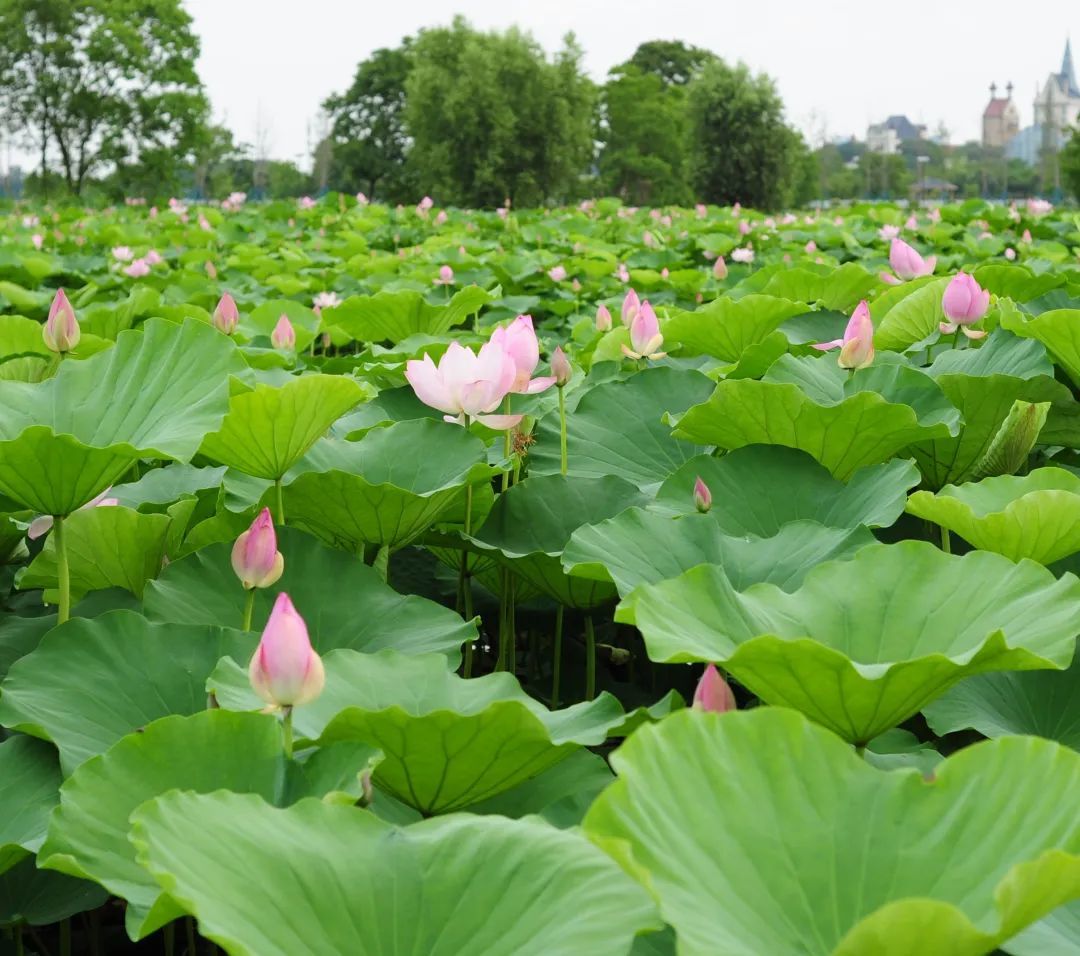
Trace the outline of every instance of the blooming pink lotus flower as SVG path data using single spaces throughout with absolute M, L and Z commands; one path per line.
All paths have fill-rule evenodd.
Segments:
M 563 281 L 567 278 L 567 271 L 563 265 L 557 265 L 548 270 L 547 274 L 552 281 L 559 283 Z
M 636 311 L 630 324 L 630 332 L 631 346 L 622 345 L 623 354 L 632 359 L 644 359 L 659 360 L 667 355 L 659 350 L 664 341 L 660 331 L 658 320 L 652 307 L 647 300 L 642 302 Z
M 528 315 L 519 315 L 509 326 L 496 328 L 490 338 L 491 343 L 499 345 L 514 363 L 515 375 L 510 391 L 517 393 L 534 394 L 545 390 L 555 383 L 555 377 L 540 377 L 533 379 L 531 377 L 539 362 L 539 345 L 534 329 L 532 317 Z
M 731 259 L 735 262 L 745 264 L 754 262 L 754 252 L 752 248 L 744 248 L 740 247 L 732 250 L 730 254 Z
M 302 196 L 299 201 L 299 207 L 302 209 L 310 209 L 316 207 L 316 200 L 309 196 Z
M 230 557 L 233 569 L 245 589 L 264 588 L 271 586 L 280 578 L 284 568 L 284 558 L 277 548 L 276 536 L 269 508 L 263 508 L 249 528 L 237 537 Z
M 843 338 L 813 345 L 815 349 L 827 351 L 837 347 L 841 349 L 838 361 L 841 368 L 857 369 L 869 366 L 874 359 L 873 325 L 867 301 L 863 300 L 857 306 L 846 327 Z
M 51 305 L 46 322 L 42 329 L 43 341 L 51 351 L 63 353 L 76 347 L 81 337 L 81 331 L 73 309 L 62 288 L 57 290 Z
M 943 295 L 942 308 L 947 320 L 939 324 L 940 331 L 945 334 L 954 334 L 960 329 L 968 339 L 979 339 L 987 335 L 985 331 L 974 330 L 969 327 L 984 317 L 989 307 L 990 292 L 982 289 L 971 274 L 961 272 L 949 282 Z
M 843 226 L 845 221 L 843 216 L 839 216 L 834 217 L 833 222 L 834 226 Z
M 706 513 L 710 511 L 712 504 L 712 496 L 708 487 L 699 475 L 695 481 L 693 488 L 693 499 L 696 510 L 701 513 Z
M 723 713 L 737 709 L 737 704 L 733 692 L 718 670 L 713 664 L 709 664 L 706 668 L 696 687 L 693 699 L 693 709 L 719 713 Z
M 448 265 L 442 265 L 439 270 L 438 277 L 433 281 L 437 285 L 441 285 L 448 286 L 453 284 L 454 280 L 454 273 L 452 267 Z
M 764 221 L 765 227 L 771 229 L 776 227 L 776 223 L 775 219 L 771 217 L 767 217 Z
M 151 268 L 148 262 L 143 258 L 136 258 L 122 270 L 128 276 L 134 278 L 140 278 L 150 273 Z
M 621 321 L 626 327 L 631 327 L 640 309 L 641 302 L 636 292 L 630 288 L 624 298 L 621 308 Z
M 423 212 L 430 210 L 434 204 L 434 200 L 426 194 L 420 201 L 417 206 L 417 209 Z
M 1016 259 L 1016 252 L 1012 247 L 1004 249 L 1004 255 L 1007 260 L 1012 261 Z
M 335 292 L 331 291 L 324 291 L 317 294 L 313 299 L 313 311 L 320 316 L 323 309 L 335 307 L 341 304 L 341 300 Z
M 133 256 L 133 252 L 130 247 L 124 246 L 117 246 L 112 249 L 111 253 L 114 259 L 119 262 L 126 262 L 131 260 Z
M 643 243 L 646 248 L 653 248 L 656 246 L 656 242 L 655 238 L 650 230 L 645 230 L 643 234 Z
M 212 318 L 214 326 L 220 331 L 231 336 L 236 330 L 239 319 L 239 314 L 237 306 L 232 296 L 228 293 L 224 293 L 215 308 Z
M 151 266 L 159 264 L 163 261 L 163 258 L 158 251 L 154 249 L 150 249 L 143 258 Z
M 313 649 L 304 620 L 295 609 L 288 595 L 282 591 L 278 596 L 255 653 L 249 665 L 249 678 L 252 688 L 261 699 L 276 707 L 292 707 L 312 702 L 321 694 L 325 681 L 324 667 L 319 656 Z
M 365 206 L 369 204 L 369 200 L 367 196 L 362 192 L 358 192 L 355 197 L 358 204 L 362 206 Z
M 726 262 L 722 255 L 718 255 L 713 266 L 713 275 L 717 280 L 722 281 L 728 276 L 728 270 Z
M 613 321 L 610 311 L 607 306 L 601 303 L 597 308 L 595 322 L 596 329 L 602 333 L 610 331 L 613 325 Z
M 797 216 L 791 213 L 787 213 L 782 217 L 780 221 L 782 225 L 789 225 L 793 224 L 797 222 L 798 218 Z
M 624 284 L 629 282 L 631 277 L 629 271 L 624 263 L 620 263 L 616 271 L 615 275 L 618 280 Z
M 898 236 L 900 232 L 900 228 L 898 226 L 891 224 L 884 224 L 879 230 L 879 234 L 880 238 L 886 241 L 890 241 Z
M 899 280 L 906 281 L 932 274 L 936 266 L 936 257 L 932 256 L 925 259 L 911 246 L 900 238 L 893 238 L 890 248 L 889 261 Z M 891 276 L 887 278 L 884 272 L 881 277 L 888 282 L 893 281 Z
M 54 522 L 53 516 L 46 515 L 35 518 L 30 524 L 27 533 L 27 537 L 32 540 L 40 538 L 50 530 Z M 84 510 L 99 507 L 114 507 L 119 505 L 119 500 L 114 497 L 108 497 L 111 486 L 89 502 L 81 506 L 78 510 Z
M 568 384 L 572 377 L 573 371 L 570 363 L 561 346 L 557 346 L 552 356 L 550 364 L 557 388 L 563 388 Z
M 286 351 L 294 350 L 296 343 L 296 332 L 287 315 L 283 313 L 279 317 L 270 337 L 272 346 L 276 349 Z
M 43 247 L 44 237 L 41 233 L 36 233 L 31 236 L 31 241 L 35 249 L 39 250 Z
M 32 215 L 25 215 L 22 219 L 22 225 L 27 228 L 32 228 L 37 226 L 40 222 L 39 217 Z
M 436 366 L 428 354 L 421 360 L 407 361 L 405 376 L 419 399 L 425 404 L 442 412 L 447 421 L 465 423 L 465 419 L 475 419 L 489 427 L 498 430 L 514 427 L 521 421 L 522 415 L 492 415 L 511 390 L 518 376 L 518 369 L 514 360 L 498 341 L 488 341 L 476 352 L 453 341 Z
M 1030 214 L 1038 216 L 1046 214 L 1053 210 L 1053 204 L 1046 200 L 1039 198 L 1029 198 L 1026 204 L 1027 210 Z

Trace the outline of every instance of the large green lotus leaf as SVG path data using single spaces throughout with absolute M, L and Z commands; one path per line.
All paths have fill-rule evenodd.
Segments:
M 105 751 L 119 739 L 166 715 L 198 713 L 207 707 L 206 681 L 222 657 L 228 654 L 246 661 L 255 648 L 256 636 L 209 626 L 152 623 L 134 612 L 119 609 L 92 619 L 74 619 L 49 632 L 35 650 L 14 664 L 0 688 L 0 723 L 53 742 L 60 754 L 61 766 L 67 776 L 87 758 Z
M 660 662 L 717 661 L 765 702 L 795 707 L 850 741 L 864 743 L 905 720 L 961 678 L 990 670 L 1062 668 L 1070 661 L 1078 629 L 1074 604 L 1080 597 L 1080 580 L 1068 573 L 1059 579 L 1034 562 L 1014 563 L 999 555 L 978 551 L 962 556 L 948 555 L 926 542 L 908 541 L 893 545 L 870 545 L 848 560 L 825 563 L 809 573 L 798 590 L 789 594 L 770 584 L 758 584 L 739 594 L 718 566 L 705 565 L 658 584 L 641 586 L 624 603 L 643 635 L 651 658 Z
M 25 857 L 36 852 L 45 838 L 49 815 L 58 801 L 57 793 L 61 780 L 55 749 L 47 743 L 23 735 L 15 735 L 0 743 L 0 805 L 3 809 L 0 819 L 0 873 L 7 871 Z
M 431 336 L 441 335 L 476 313 L 493 299 L 491 294 L 477 286 L 469 286 L 460 290 L 445 304 L 430 304 L 421 293 L 413 291 L 380 292 L 372 296 L 351 296 L 338 306 L 325 309 L 322 314 L 324 324 L 341 329 L 356 341 L 373 342 L 388 341 L 395 345 L 413 335 L 424 334 Z
M 657 925 L 655 910 L 646 893 L 578 833 L 557 830 L 541 822 L 461 815 L 422 822 L 406 828 L 394 827 L 361 810 L 306 800 L 281 811 L 250 795 L 172 793 L 143 806 L 134 814 L 132 836 L 139 858 L 167 893 L 198 918 L 200 932 L 237 956 L 295 956 L 302 953 L 369 955 L 416 953 L 426 956 L 547 956 L 552 953 L 624 956 L 635 934 Z M 235 866 L 242 859 L 244 872 L 261 874 L 259 880 L 246 879 Z
M 98 908 L 106 902 L 108 895 L 104 889 L 92 882 L 76 879 L 56 872 L 38 869 L 34 858 L 26 858 L 4 873 L 0 873 L 0 926 L 23 923 L 33 926 L 41 926 L 58 922 L 78 913 Z
M 945 319 L 942 309 L 942 297 L 950 279 L 945 277 L 930 282 L 892 304 L 883 314 L 879 315 L 876 308 L 871 309 L 876 325 L 874 337 L 875 347 L 880 350 L 902 351 L 938 331 L 939 323 Z
M 219 430 L 205 437 L 199 450 L 209 458 L 250 475 L 271 480 L 280 479 L 343 414 L 373 394 L 371 388 L 344 376 L 314 374 L 294 378 L 279 387 L 259 384 L 252 391 L 236 394 L 231 398 L 228 412 Z
M 1021 378 L 997 374 L 979 377 L 962 374 L 943 374 L 938 380 L 943 391 L 963 415 L 964 423 L 957 436 L 939 438 L 914 444 L 904 451 L 915 458 L 929 486 L 935 488 L 976 477 L 1001 428 L 1018 402 L 1072 405 L 1072 399 L 1067 388 L 1050 377 Z
M 1056 309 L 1032 317 L 1016 309 L 1003 309 L 1001 313 L 1001 326 L 1018 336 L 1036 339 L 1044 345 L 1054 360 L 1068 375 L 1076 385 L 1080 385 L 1080 309 Z
M 373 778 L 382 791 L 426 814 L 447 813 L 496 796 L 537 775 L 584 747 L 602 744 L 610 730 L 620 728 L 627 715 L 611 694 L 553 712 L 526 694 L 510 674 L 497 673 L 466 680 L 449 671 L 442 655 L 405 656 L 389 649 L 368 655 L 349 650 L 337 650 L 325 655 L 326 687 L 318 699 L 294 712 L 294 727 L 299 739 L 318 739 L 322 745 L 345 741 L 360 742 L 382 750 L 384 757 Z M 233 661 L 222 661 L 208 683 L 223 707 L 249 711 L 262 706 L 249 687 L 245 668 Z
M 595 803 L 584 821 L 587 834 L 649 888 L 658 900 L 662 916 L 675 928 L 682 956 L 800 953 L 810 956 L 919 956 L 930 953 L 970 956 L 985 954 L 1054 907 L 1080 895 L 1080 823 L 1073 809 L 1080 792 L 1080 755 L 1038 738 L 1012 738 L 968 747 L 939 764 L 932 781 L 913 768 L 884 772 L 869 765 L 834 735 L 785 709 L 760 708 L 722 715 L 687 710 L 639 731 L 611 757 L 619 779 Z
M 1029 269 L 1017 263 L 988 262 L 978 266 L 974 271 L 974 275 L 980 286 L 999 296 L 1007 297 L 1015 302 L 1026 303 L 1061 285 L 1065 276 L 1052 274 L 1036 275 Z
M 999 328 L 993 331 L 978 348 L 970 347 L 946 350 L 937 355 L 927 373 L 939 380 L 953 374 L 975 377 L 999 375 L 1028 379 L 1044 376 L 1053 377 L 1053 365 L 1048 356 L 1045 346 L 1033 339 L 1023 339 Z
M 1035 671 L 994 673 L 978 675 L 960 682 L 923 710 L 928 724 L 939 735 L 971 728 L 990 738 L 1016 734 L 1028 734 L 1051 739 L 1080 751 L 1080 658 L 1074 658 L 1072 664 L 1064 671 Z
M 762 295 L 748 295 L 738 300 L 722 297 L 694 311 L 677 312 L 662 324 L 666 342 L 681 345 L 681 354 L 694 355 L 709 355 L 729 363 L 737 362 L 749 347 L 764 340 L 788 319 L 808 312 L 805 303 Z
M 158 511 L 182 498 L 197 495 L 201 492 L 221 487 L 227 470 L 223 467 L 196 467 L 183 463 L 171 463 L 164 467 L 150 469 L 136 481 L 114 485 L 108 496 L 117 498 L 120 504 L 142 511 Z
M 890 527 L 904 511 L 909 489 L 919 484 L 919 472 L 910 461 L 894 460 L 857 470 L 846 483 L 839 481 L 807 452 L 776 445 L 748 445 L 718 457 L 702 456 L 689 461 L 665 482 L 657 494 L 657 505 L 682 513 L 694 513 L 693 486 L 699 476 L 709 488 L 713 498 L 710 514 L 726 534 L 772 537 L 790 522 L 809 520 L 834 528 Z
M 1080 902 L 1075 900 L 1058 908 L 1038 922 L 1031 925 L 1018 935 L 1001 946 L 1001 951 L 1012 956 L 1073 956 L 1080 951 Z
M 305 470 L 283 489 L 286 520 L 305 529 L 334 546 L 356 553 L 366 543 L 399 549 L 423 533 L 463 497 L 466 485 L 487 482 L 494 470 L 486 464 L 486 450 L 482 441 L 458 426 L 429 420 L 414 420 L 372 430 L 358 442 L 323 441 L 317 444 L 304 460 Z
M 769 582 L 788 590 L 798 587 L 807 571 L 823 561 L 848 555 L 858 548 L 876 542 L 872 533 L 864 527 L 834 529 L 809 520 L 786 523 L 774 537 L 733 536 L 726 534 L 711 516 L 695 514 L 677 517 L 633 507 L 604 522 L 578 528 L 561 556 L 564 568 L 572 575 L 613 582 L 623 598 L 639 585 L 673 578 L 700 564 L 721 565 L 737 591 L 761 582 Z
M 1080 550 L 1080 478 L 1063 468 L 1047 467 L 1035 470 L 1024 476 L 1000 476 L 960 485 L 948 485 L 936 493 L 918 491 L 910 497 L 907 507 L 909 512 L 955 532 L 977 548 L 998 553 L 1017 561 L 1025 557 L 1047 565 Z
M 633 485 L 619 477 L 573 477 L 558 475 L 542 475 L 529 478 L 499 495 L 485 523 L 470 540 L 473 545 L 491 554 L 542 593 L 570 607 L 591 608 L 610 602 L 615 596 L 615 588 L 608 582 L 568 576 L 563 569 L 560 558 L 573 533 L 584 525 L 599 523 L 631 507 L 645 505 L 649 500 Z
M 841 372 L 829 358 L 797 359 L 785 355 L 768 371 L 772 380 L 729 380 L 720 382 L 708 401 L 689 410 L 677 423 L 675 436 L 732 450 L 751 444 L 781 445 L 809 452 L 836 477 L 845 481 L 860 467 L 885 461 L 915 441 L 957 435 L 961 416 L 930 377 L 916 370 L 899 365 L 875 366 L 841 379 L 836 373 Z
M 85 509 L 74 512 L 64 522 L 65 541 L 70 569 L 71 593 L 76 600 L 91 591 L 114 587 L 124 588 L 138 597 L 142 595 L 146 582 L 158 574 L 161 569 L 171 519 L 168 515 L 140 513 L 129 508 L 113 506 Z M 54 531 L 49 534 L 43 549 L 20 577 L 17 585 L 23 589 L 38 588 L 55 589 L 57 585 L 57 557 Z
M 253 630 L 262 631 L 278 591 L 287 592 L 306 621 L 313 644 L 320 653 L 343 647 L 367 652 L 392 647 L 406 653 L 442 652 L 455 659 L 464 642 L 478 640 L 475 624 L 463 621 L 454 611 L 422 597 L 398 594 L 356 556 L 327 548 L 318 540 L 293 528 L 278 529 L 278 548 L 285 558 L 284 573 L 273 589 L 256 589 L 252 621 Z M 215 544 L 170 565 L 148 588 L 143 602 L 149 619 L 190 624 L 242 627 L 246 596 L 231 567 L 231 544 Z
M 12 315 L 0 316 L 0 380 L 10 380 L 28 382 L 40 381 L 55 360 L 54 354 L 49 352 L 43 341 L 41 324 L 25 317 Z
M 662 481 L 686 461 L 706 449 L 671 437 L 670 427 L 663 422 L 667 413 L 678 414 L 708 398 L 714 387 L 712 381 L 698 371 L 656 367 L 639 373 L 624 382 L 614 381 L 596 386 L 583 395 L 574 410 L 568 413 L 567 433 L 568 473 L 572 476 L 600 477 L 614 475 L 643 486 L 654 485 Z M 529 470 L 532 475 L 559 473 L 561 468 L 559 415 L 556 409 L 541 419 L 536 431 L 536 442 L 529 450 Z
M 51 817 L 47 838 L 38 855 L 41 866 L 94 881 L 127 901 L 126 922 L 130 937 L 139 939 L 183 913 L 136 861 L 134 848 L 128 839 L 130 814 L 142 803 L 170 790 L 180 789 L 204 793 L 219 790 L 252 793 L 271 803 L 286 803 L 305 796 L 323 796 L 317 787 L 304 792 L 302 767 L 285 759 L 279 722 L 274 716 L 214 710 L 193 715 L 163 718 L 120 740 L 110 750 L 83 763 L 60 789 L 60 804 Z
M 115 347 L 81 362 L 63 361 L 57 375 L 40 384 L 0 381 L 0 404 L 6 411 L 0 418 L 0 491 L 41 513 L 66 515 L 87 502 L 119 478 L 135 459 L 146 456 L 187 459 L 195 453 L 205 433 L 218 427 L 227 409 L 229 373 L 244 366 L 232 342 L 213 328 L 191 320 L 181 325 L 162 320 L 149 320 L 139 329 L 121 333 Z
M 825 308 L 851 311 L 870 290 L 879 285 L 879 280 L 858 263 L 850 262 L 832 270 L 823 269 L 819 271 L 802 268 L 784 268 L 770 278 L 761 291 L 767 295 L 802 302 L 821 302 Z

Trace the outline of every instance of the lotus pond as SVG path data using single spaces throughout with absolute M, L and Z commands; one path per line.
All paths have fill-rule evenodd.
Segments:
M 1038 204 L 907 210 L 877 205 L 771 218 L 749 209 L 633 210 L 605 200 L 559 211 L 391 209 L 333 194 L 312 202 L 162 207 L 8 209 L 0 248 L 0 952 L 60 956 L 119 953 L 394 956 L 827 956 L 1080 952 L 1080 585 L 1080 216 Z

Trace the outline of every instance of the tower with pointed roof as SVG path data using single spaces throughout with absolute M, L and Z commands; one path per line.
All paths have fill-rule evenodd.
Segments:
M 1006 86 L 1006 97 L 997 97 L 997 83 L 990 83 L 991 98 L 983 113 L 982 124 L 982 146 L 993 149 L 1002 149 L 1019 132 L 1020 124 L 1019 112 L 1012 96 L 1013 86 L 1010 80 Z
M 1045 83 L 1037 90 L 1034 106 L 1035 123 L 1042 127 L 1051 140 L 1067 138 L 1069 129 L 1080 122 L 1080 86 L 1077 81 L 1070 40 L 1067 40 L 1060 70 L 1049 75 Z

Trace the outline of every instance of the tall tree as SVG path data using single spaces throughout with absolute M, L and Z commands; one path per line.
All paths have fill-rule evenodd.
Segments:
M 657 40 L 641 43 L 628 63 L 645 73 L 656 74 L 665 84 L 682 86 L 688 84 L 706 64 L 714 61 L 718 58 L 712 52 L 702 48 L 687 45 L 678 40 L 672 41 Z
M 806 147 L 801 136 L 785 123 L 781 99 L 772 80 L 764 74 L 753 75 L 744 64 L 732 68 L 719 59 L 706 64 L 689 86 L 689 115 L 694 184 L 700 198 L 715 203 L 742 203 L 766 209 L 774 209 L 793 203 L 802 175 Z
M 1071 137 L 1061 152 L 1060 156 L 1061 172 L 1064 185 L 1079 202 L 1080 200 L 1080 126 L 1073 132 Z
M 420 188 L 448 204 L 495 206 L 508 197 L 521 206 L 574 197 L 593 155 L 593 88 L 581 71 L 581 52 L 570 37 L 555 62 L 548 61 L 534 39 L 514 28 L 504 33 L 482 33 L 474 30 L 460 17 L 450 27 L 422 31 L 413 45 L 414 65 L 406 84 L 406 119 L 413 141 L 409 162 Z
M 332 179 L 334 184 L 350 191 L 363 190 L 368 196 L 392 202 L 415 199 L 408 177 L 406 162 L 410 139 L 405 123 L 406 93 L 405 86 L 412 62 L 409 37 L 398 48 L 379 49 L 358 65 L 352 84 L 344 93 L 332 95 L 322 105 L 332 118 L 332 133 L 334 140 Z
M 57 156 L 68 189 L 78 195 L 90 173 L 111 163 L 138 162 L 144 154 L 170 155 L 178 161 L 191 152 L 207 124 L 208 103 L 194 66 L 200 48 L 191 28 L 191 19 L 178 0 L 0 0 L 0 102 L 7 127 L 36 144 L 45 170 L 50 152 Z
M 680 86 L 667 85 L 655 72 L 645 72 L 631 62 L 613 70 L 602 92 L 602 136 L 604 143 L 599 162 L 602 189 L 636 205 L 686 203 L 692 196 L 688 180 L 689 166 L 687 108 L 685 90 Z

